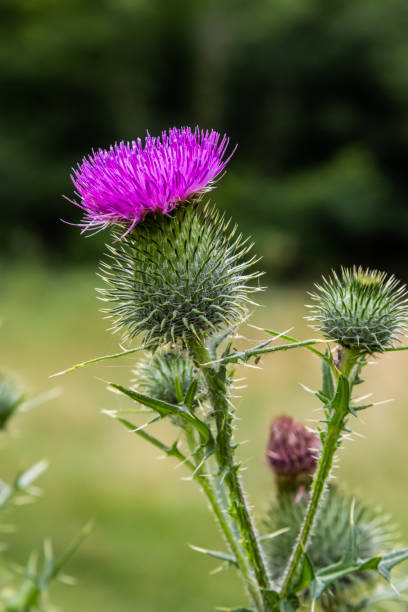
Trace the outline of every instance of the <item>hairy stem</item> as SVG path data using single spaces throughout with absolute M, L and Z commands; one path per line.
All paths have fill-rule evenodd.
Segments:
M 345 419 L 348 413 L 348 406 L 340 405 L 333 411 L 327 424 L 327 430 L 323 440 L 323 444 L 316 473 L 314 477 L 311 492 L 311 498 L 301 530 L 287 567 L 280 594 L 281 599 L 286 599 L 290 593 L 298 568 L 310 539 L 313 526 L 317 517 L 319 506 L 328 481 L 333 463 L 334 456 L 339 446 L 344 425 Z M 348 378 L 353 367 L 356 361 L 356 357 L 345 348 L 340 365 L 340 370 L 344 376 Z
M 190 350 L 196 363 L 200 365 L 206 381 L 217 429 L 216 446 L 215 453 L 221 478 L 229 492 L 230 512 L 238 525 L 243 547 L 255 575 L 262 600 L 262 607 L 256 608 L 262 612 L 272 610 L 270 595 L 271 585 L 268 571 L 259 540 L 250 515 L 246 499 L 238 473 L 238 466 L 234 461 L 232 443 L 232 417 L 229 410 L 225 377 L 225 368 L 223 367 L 218 371 L 210 364 L 211 358 L 205 347 L 201 344 L 193 342 L 190 345 Z
M 224 536 L 236 561 L 247 590 L 252 602 L 258 610 L 263 610 L 262 598 L 253 574 L 240 544 L 237 540 L 235 531 L 224 504 L 217 492 L 217 486 L 211 475 L 205 471 L 206 464 L 202 462 L 202 456 L 197 457 L 199 466 L 193 471 L 193 477 L 200 485 L 218 522 Z M 190 428 L 186 428 L 186 437 L 190 450 L 193 455 L 197 455 L 196 450 L 196 442 L 194 437 L 194 433 Z
M 236 532 L 220 496 L 217 495 L 217 485 L 205 470 L 206 465 L 203 461 L 202 449 L 197 452 L 197 444 L 193 428 L 188 424 L 185 429 L 186 439 L 192 456 L 188 458 L 174 445 L 170 447 L 142 429 L 135 428 L 134 424 L 119 416 L 118 420 L 135 434 L 146 440 L 170 456 L 174 456 L 184 464 L 192 473 L 193 479 L 201 486 L 204 493 L 214 514 L 240 570 L 243 579 L 252 602 L 258 611 L 264 611 L 263 604 L 259 589 L 243 550 L 236 536 Z M 197 463 L 193 460 L 197 457 Z

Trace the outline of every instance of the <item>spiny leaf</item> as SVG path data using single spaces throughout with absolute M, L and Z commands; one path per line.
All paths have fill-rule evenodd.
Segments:
M 44 574 L 43 581 L 49 582 L 52 579 L 58 576 L 60 572 L 77 550 L 83 541 L 91 532 L 93 528 L 93 521 L 90 521 L 86 524 L 85 524 L 78 535 L 67 548 L 64 552 L 53 564 L 51 569 Z
M 227 562 L 238 567 L 238 563 L 234 557 L 226 553 L 219 551 L 205 549 L 194 545 L 189 544 L 189 547 L 193 550 L 202 554 L 209 556 L 213 558 Z
M 61 389 L 55 388 L 23 401 L 20 405 L 18 409 L 19 413 L 27 412 L 38 407 L 39 406 L 49 401 L 58 397 L 61 393 Z
M 408 547 L 400 550 L 384 554 L 381 559 L 377 567 L 377 571 L 387 580 L 390 581 L 390 571 L 392 568 L 408 559 Z
M 118 421 L 133 433 L 141 437 L 145 440 L 149 442 L 154 446 L 170 456 L 174 456 L 184 463 L 193 471 L 196 467 L 177 449 L 177 441 L 172 446 L 168 446 L 147 432 L 143 430 L 137 428 L 134 424 L 127 420 L 121 417 L 115 415 L 111 413 L 107 412 L 108 416 L 110 416 Z
M 212 435 L 207 425 L 184 408 L 161 400 L 156 399 L 120 385 L 113 383 L 108 383 L 109 387 L 115 389 L 134 400 L 146 406 L 155 410 L 163 416 L 171 415 L 178 416 L 195 426 L 204 442 L 207 442 L 211 439 Z
M 330 399 L 333 398 L 335 390 L 334 389 L 334 384 L 330 365 L 326 360 L 322 360 L 322 391 L 323 395 Z M 327 350 L 326 357 L 330 358 L 331 356 Z
M 45 460 L 41 460 L 25 471 L 18 475 L 15 481 L 15 487 L 19 490 L 23 490 L 30 486 L 33 482 L 47 470 L 48 466 L 48 462 Z
M 368 560 L 357 561 L 353 563 L 342 561 L 317 572 L 315 578 L 311 583 L 311 595 L 313 600 L 317 600 L 330 585 L 337 580 L 350 574 L 360 571 L 373 570 L 377 569 L 382 557 L 374 557 Z
M 191 383 L 187 391 L 184 399 L 184 403 L 190 412 L 192 409 L 193 404 L 195 396 L 197 390 L 199 375 L 191 382 Z
M 350 387 L 347 378 L 341 374 L 340 374 L 335 395 L 328 407 L 332 412 L 339 411 L 346 415 L 349 409 L 350 397 Z
M 322 340 L 316 339 L 312 339 L 294 343 L 281 345 L 270 347 L 266 346 L 272 341 L 265 341 L 255 347 L 238 352 L 233 353 L 222 358 L 216 363 L 245 363 L 252 357 L 259 355 L 281 351 L 285 351 L 300 347 L 306 347 L 314 344 L 323 342 Z
M 66 374 L 86 366 L 103 361 L 108 360 L 119 358 L 123 356 L 132 354 L 139 351 L 144 350 L 149 347 L 145 346 L 139 347 L 122 351 L 119 353 L 108 355 L 102 356 L 83 362 L 78 363 L 64 370 L 51 375 L 49 378 L 51 378 Z
M 283 339 L 298 344 L 299 340 L 295 338 L 282 333 L 269 329 L 265 328 L 261 330 L 272 335 L 278 338 L 282 338 Z M 306 349 L 312 352 L 317 355 L 321 358 L 326 361 L 331 365 L 331 359 L 329 358 L 323 353 L 318 350 L 312 346 L 305 346 Z M 318 341 L 322 343 L 322 340 Z M 326 344 L 328 342 L 326 339 Z
M 297 593 L 308 588 L 311 582 L 315 577 L 315 572 L 311 560 L 308 555 L 306 551 L 304 552 L 302 568 L 300 573 L 299 578 L 293 590 Z
M 318 599 L 325 590 L 336 580 L 356 571 L 361 571 L 371 569 L 375 569 L 381 557 L 377 557 L 367 560 L 358 560 L 358 553 L 357 531 L 354 519 L 354 508 L 355 502 L 353 499 L 350 512 L 350 523 L 348 544 L 342 560 L 317 572 L 315 577 L 311 580 L 311 595 L 314 600 Z

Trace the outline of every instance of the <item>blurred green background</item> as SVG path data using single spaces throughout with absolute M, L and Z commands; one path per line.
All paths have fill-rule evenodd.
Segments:
M 199 612 L 242 603 L 240 585 L 232 572 L 209 575 L 215 564 L 188 549 L 186 542 L 217 549 L 221 540 L 201 496 L 170 460 L 156 461 L 156 452 L 99 412 L 125 401 L 107 393 L 100 378 L 127 382 L 132 360 L 96 367 L 50 381 L 48 375 L 83 359 L 117 350 L 117 339 L 107 335 L 94 292 L 96 263 L 103 251 L 104 234 L 88 239 L 58 220 L 79 221 L 79 211 L 60 197 L 72 194 L 68 170 L 92 149 L 186 123 L 225 131 L 240 146 L 212 198 L 238 221 L 242 230 L 254 236 L 270 288 L 252 322 L 283 330 L 294 326 L 296 336 L 310 335 L 304 320 L 305 287 L 334 265 L 358 263 L 380 266 L 407 280 L 406 251 L 408 228 L 406 161 L 408 150 L 408 6 L 405 0 L 331 0 L 254 0 L 247 2 L 232 0 L 0 0 L 0 192 L 2 216 L 0 270 L 1 370 L 18 373 L 32 394 L 59 385 L 63 392 L 59 398 L 13 423 L 9 438 L 1 440 L 2 478 L 42 457 L 48 457 L 52 466 L 42 482 L 46 494 L 35 506 L 22 508 L 12 517 L 19 530 L 7 539 L 11 554 L 22 561 L 49 534 L 60 550 L 91 516 L 97 526 L 68 568 L 79 580 L 77 587 L 55 586 L 51 598 L 65 610 L 117 612 Z M 372 409 L 358 427 L 367 437 L 347 446 L 337 475 L 353 491 L 375 504 L 383 503 L 401 526 L 402 536 L 408 541 L 406 450 L 408 415 L 405 388 L 406 359 L 403 354 L 384 358 L 368 370 L 368 385 L 378 400 L 394 397 L 395 403 Z M 273 494 L 272 479 L 263 462 L 269 420 L 284 411 L 306 420 L 317 405 L 298 385 L 318 386 L 319 365 L 308 353 L 299 351 L 265 358 L 263 370 L 244 370 L 249 386 L 239 403 L 240 439 L 250 440 L 239 452 L 248 466 L 245 478 L 260 521 Z M 165 428 L 162 435 L 170 439 L 174 431 Z M 245 336 L 257 336 L 253 330 L 244 329 Z

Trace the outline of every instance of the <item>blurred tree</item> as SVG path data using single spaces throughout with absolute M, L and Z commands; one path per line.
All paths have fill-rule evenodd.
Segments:
M 6 252 L 30 252 L 44 249 L 58 259 L 81 261 L 95 254 L 104 238 L 79 242 L 77 232 L 58 223 L 59 217 L 76 222 L 80 212 L 68 207 L 59 194 L 73 195 L 67 170 L 93 147 L 107 146 L 112 142 L 144 135 L 146 127 L 154 134 L 172 125 L 196 123 L 228 132 L 240 147 L 219 192 L 213 196 L 256 236 L 267 267 L 276 274 L 296 276 L 341 263 L 360 263 L 392 268 L 405 277 L 403 250 L 408 232 L 405 161 L 408 153 L 408 45 L 406 37 L 408 6 L 404 0 L 391 0 L 387 3 L 345 0 L 253 0 L 250 4 L 241 0 L 102 0 L 3 0 L 0 27 L 0 79 L 3 87 L 0 102 L 0 173 L 3 222 L 0 229 L 0 239 Z

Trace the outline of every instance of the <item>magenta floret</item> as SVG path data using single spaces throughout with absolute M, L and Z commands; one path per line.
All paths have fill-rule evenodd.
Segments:
M 213 188 L 215 180 L 224 169 L 235 150 L 224 160 L 230 139 L 214 131 L 202 131 L 197 126 L 193 132 L 188 126 L 164 131 L 160 137 L 153 137 L 148 134 L 143 147 L 141 139 L 131 142 L 116 144 L 107 150 L 100 149 L 81 161 L 71 176 L 79 201 L 69 200 L 85 211 L 80 225 L 84 232 L 91 230 L 99 230 L 116 223 L 127 226 L 127 233 L 149 213 L 157 213 L 166 215 L 179 205 L 187 202 Z

